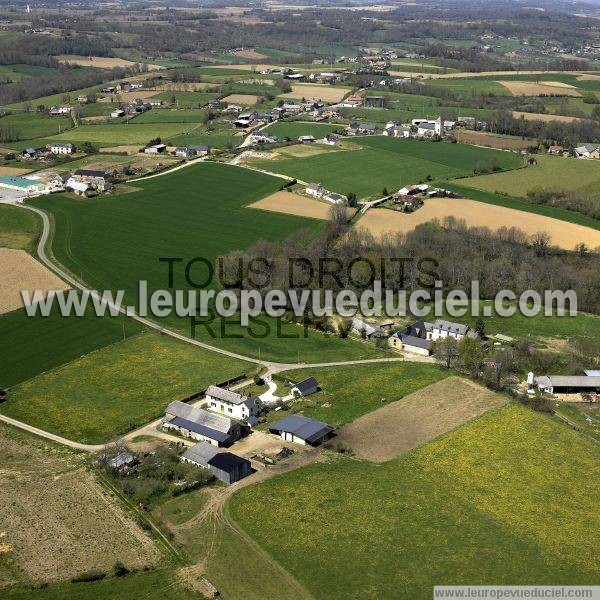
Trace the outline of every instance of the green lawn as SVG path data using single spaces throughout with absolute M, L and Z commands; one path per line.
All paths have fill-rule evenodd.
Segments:
M 224 357 L 155 333 L 145 333 L 99 350 L 12 388 L 8 399 L 0 408 L 4 414 L 71 439 L 87 443 L 102 443 L 161 416 L 170 401 L 184 398 L 207 387 L 245 373 L 254 368 L 250 363 Z
M 164 140 L 169 139 L 191 129 L 192 125 L 184 123 L 176 123 L 136 124 L 134 120 L 127 124 L 115 124 L 83 125 L 55 137 L 55 140 L 75 143 L 79 143 L 87 141 L 105 146 L 138 144 L 143 145 L 155 138 L 159 137 Z
M 139 333 L 141 327 L 133 321 L 122 318 L 97 317 L 90 311 L 83 317 L 62 317 L 58 311 L 54 310 L 49 317 L 28 317 L 23 309 L 0 315 L 0 387 L 12 386 L 60 366 L 88 353 L 123 339 L 123 334 L 130 336 Z
M 200 109 L 190 109 L 180 110 L 164 108 L 158 109 L 154 108 L 135 117 L 135 124 L 148 123 L 199 123 L 201 119 L 205 116 L 205 112 Z
M 174 600 L 198 600 L 198 595 L 181 585 L 180 577 L 174 569 L 161 569 L 138 572 L 122 577 L 111 577 L 90 583 L 74 583 L 67 582 L 43 588 L 34 589 L 26 587 L 3 590 L 3 600 L 63 600 L 67 597 L 71 600 L 137 600 L 141 598 L 145 600 L 163 600 L 167 597 Z
M 184 278 L 184 264 L 197 256 L 213 261 L 232 250 L 243 250 L 259 240 L 278 240 L 302 229 L 307 229 L 309 238 L 322 228 L 322 221 L 246 208 L 249 204 L 278 190 L 283 180 L 241 168 L 217 163 L 204 162 L 164 176 L 134 183 L 137 191 L 118 197 L 101 197 L 84 201 L 65 195 L 36 199 L 35 204 L 52 214 L 56 227 L 52 250 L 58 260 L 79 275 L 94 289 L 124 289 L 129 303 L 137 304 L 138 280 L 146 280 L 150 291 L 168 288 L 167 264 L 158 260 L 162 257 L 182 258 L 182 265 L 175 269 L 174 289 L 190 289 Z M 195 333 L 206 341 L 243 353 L 281 361 L 304 361 L 367 357 L 380 353 L 374 347 L 351 340 L 309 331 L 306 338 L 300 325 L 282 323 L 280 334 L 273 328 L 269 334 L 266 327 L 276 328 L 274 320 L 268 319 L 253 328 L 254 337 L 235 323 L 216 322 L 211 325 L 212 333 L 200 326 Z M 172 315 L 164 323 L 190 334 L 189 319 Z M 195 280 L 205 279 L 205 271 L 197 264 L 190 272 Z M 296 339 L 284 339 L 283 335 L 293 335 Z
M 8 204 L 0 204 L 0 247 L 19 249 L 23 249 L 31 252 L 39 234 L 40 228 L 40 220 L 34 213 Z
M 180 525 L 188 521 L 200 511 L 205 505 L 208 498 L 205 490 L 199 489 L 171 498 L 160 505 L 160 509 L 156 511 L 157 516 L 165 518 L 168 522 L 174 525 Z
M 429 178 L 449 178 L 469 174 L 480 162 L 489 166 L 494 159 L 501 168 L 515 168 L 519 163 L 519 158 L 511 153 L 459 144 L 438 143 L 403 140 L 382 136 L 352 138 L 363 147 L 359 150 L 332 152 L 305 158 L 295 158 L 274 161 L 270 160 L 254 161 L 257 166 L 309 182 L 319 182 L 332 191 L 345 194 L 352 191 L 360 197 L 379 197 L 384 187 L 391 191 L 407 184 L 423 181 Z
M 211 100 L 216 97 L 214 93 L 193 91 L 164 91 L 153 96 L 153 99 L 159 99 L 166 103 L 171 104 L 174 96 L 175 100 L 175 104 L 180 107 L 191 107 L 195 108 L 206 105 Z
M 566 427 L 518 405 L 509 404 L 401 457 L 378 466 L 354 459 L 332 458 L 242 489 L 233 496 L 226 508 L 235 521 L 317 598 L 390 598 L 431 599 L 434 584 L 594 584 L 600 576 L 600 566 L 596 560 L 597 532 L 600 527 L 600 512 L 596 510 L 600 487 L 597 465 L 600 458 L 599 447 Z
M 497 173 L 470 178 L 468 181 L 461 181 L 460 183 L 476 189 L 492 192 L 500 191 L 512 196 L 525 196 L 528 190 L 538 187 L 596 192 L 600 183 L 600 170 L 596 161 L 541 155 L 536 157 L 538 164 L 512 173 Z
M 311 376 L 316 377 L 321 390 L 304 400 L 296 401 L 291 405 L 292 412 L 301 412 L 306 415 L 326 422 L 337 427 L 386 404 L 398 400 L 408 394 L 446 377 L 449 373 L 436 365 L 424 363 L 396 363 L 371 364 L 288 371 L 282 373 L 277 378 L 296 382 Z M 281 418 L 281 410 L 270 415 L 275 420 Z
M 71 117 L 51 117 L 45 114 L 33 113 L 16 113 L 0 118 L 0 126 L 10 126 L 15 128 L 18 134 L 19 140 L 26 140 L 54 135 L 68 130 L 74 126 Z
M 313 123 L 289 121 L 290 122 L 278 122 L 270 125 L 266 130 L 269 134 L 276 135 L 280 137 L 289 137 L 292 141 L 303 135 L 312 135 L 317 139 L 325 137 L 327 134 L 341 130 L 345 127 L 342 125 L 334 125 L 317 123 Z

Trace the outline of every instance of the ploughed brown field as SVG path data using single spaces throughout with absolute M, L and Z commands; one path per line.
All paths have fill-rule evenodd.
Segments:
M 341 428 L 335 440 L 350 448 L 358 458 L 376 462 L 387 461 L 456 428 L 488 411 L 506 404 L 506 398 L 468 380 L 453 376 L 442 380 L 363 416 Z
M 349 88 L 334 87 L 324 84 L 292 84 L 292 91 L 278 96 L 279 98 L 300 99 L 318 99 L 327 102 L 339 102 L 352 90 Z
M 117 67 L 129 67 L 138 63 L 120 58 L 108 57 L 102 57 L 94 56 L 90 57 L 65 55 L 61 57 L 61 61 L 82 66 L 101 68 L 109 69 Z M 163 69 L 164 67 L 152 64 L 147 64 L 148 70 L 156 70 Z
M 332 205 L 326 202 L 292 193 L 290 192 L 280 191 L 248 206 L 248 208 L 252 208 L 318 219 L 327 220 Z M 352 212 L 349 208 L 348 215 Z
M 515 149 L 525 149 L 537 143 L 535 141 L 508 136 L 500 135 L 495 135 L 480 131 L 473 131 L 468 130 L 462 131 L 458 134 L 459 142 L 465 142 L 477 145 L 481 145 L 493 148 L 514 150 Z
M 547 81 L 541 82 L 511 81 L 497 81 L 507 89 L 515 96 L 523 95 L 528 96 L 555 95 L 580 97 L 581 93 L 573 86 L 560 82 Z
M 254 105 L 258 100 L 258 96 L 249 94 L 232 94 L 221 99 L 221 101 L 225 103 L 237 104 L 248 105 Z
M 520 118 L 522 115 L 526 120 L 535 121 L 541 121 L 545 122 L 556 121 L 565 122 L 567 123 L 585 120 L 581 118 L 569 116 L 548 114 L 538 113 L 532 113 L 517 111 L 512 111 L 512 115 L 516 118 Z
M 431 198 L 426 200 L 424 205 L 411 214 L 384 208 L 371 209 L 357 222 L 356 227 L 367 230 L 376 237 L 388 234 L 410 232 L 418 225 L 435 220 L 441 221 L 448 216 L 465 221 L 468 226 L 487 227 L 492 230 L 497 230 L 502 227 L 519 229 L 529 236 L 544 231 L 549 234 L 551 244 L 566 249 L 573 250 L 577 244 L 582 242 L 592 249 L 600 246 L 600 231 L 576 224 L 536 214 L 467 199 Z
M 131 570 L 153 565 L 159 561 L 160 554 L 152 540 L 124 510 L 116 499 L 103 488 L 86 466 L 85 459 L 82 455 L 53 446 L 46 441 L 0 425 L 0 501 L 3 507 L 0 513 L 0 565 L 5 558 L 14 560 L 15 569 L 5 570 L 0 567 L 0 598 L 3 586 L 18 583 L 52 582 L 77 576 L 93 569 L 110 572 L 117 561 L 121 561 Z
M 0 279 L 2 283 L 0 290 L 0 315 L 23 307 L 23 302 L 21 296 L 21 290 L 30 290 L 31 294 L 35 290 L 43 290 L 45 294 L 60 290 L 67 290 L 69 286 L 26 252 L 19 249 L 0 248 Z

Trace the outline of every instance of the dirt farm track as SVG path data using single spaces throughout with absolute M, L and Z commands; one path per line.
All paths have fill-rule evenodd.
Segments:
M 376 237 L 390 233 L 412 231 L 417 225 L 437 219 L 442 220 L 446 217 L 453 217 L 464 220 L 468 226 L 487 227 L 494 230 L 504 227 L 516 227 L 529 236 L 545 230 L 549 235 L 551 244 L 571 250 L 579 243 L 583 242 L 590 248 L 600 247 L 600 231 L 576 224 L 536 214 L 466 199 L 431 198 L 425 201 L 424 205 L 413 213 L 403 213 L 389 209 L 371 209 L 359 220 L 356 226 L 367 230 Z

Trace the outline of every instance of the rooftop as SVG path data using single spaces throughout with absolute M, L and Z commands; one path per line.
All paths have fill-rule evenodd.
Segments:
M 325 423 L 300 415 L 289 415 L 283 419 L 269 426 L 269 430 L 276 433 L 283 432 L 291 433 L 295 436 L 308 442 L 316 441 L 325 435 L 332 432 L 335 428 Z

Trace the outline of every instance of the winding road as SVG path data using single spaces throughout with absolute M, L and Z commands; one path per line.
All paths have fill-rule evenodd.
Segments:
M 128 312 L 125 308 L 103 299 L 97 292 L 88 288 L 68 272 L 60 265 L 52 261 L 46 253 L 46 248 L 51 232 L 51 226 L 47 213 L 36 207 L 17 202 L 16 206 L 35 213 L 42 219 L 43 228 L 36 250 L 39 260 L 51 271 L 70 284 L 73 288 L 87 293 L 101 304 L 105 304 L 108 308 L 136 321 L 142 324 L 147 328 L 181 341 L 218 354 L 257 365 L 266 369 L 265 377 L 276 373 L 297 368 L 315 368 L 406 361 L 417 362 L 428 362 L 432 359 L 415 355 L 414 357 L 391 357 L 345 361 L 306 363 L 285 363 L 263 360 L 229 351 L 197 340 L 160 325 L 146 318 Z M 90 445 L 77 442 L 40 429 L 4 415 L 0 413 L 0 420 L 8 424 L 78 450 L 93 452 L 103 449 L 106 445 Z M 156 175 L 157 176 L 173 171 L 172 170 Z M 147 425 L 141 428 L 147 430 Z

